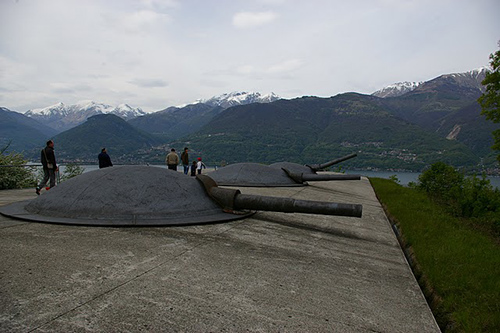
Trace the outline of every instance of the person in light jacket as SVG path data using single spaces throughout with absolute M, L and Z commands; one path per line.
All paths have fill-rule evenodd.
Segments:
M 206 169 L 206 165 L 202 162 L 201 158 L 196 159 L 198 160 L 197 165 L 197 174 L 201 174 L 202 172 L 202 168 Z
M 179 163 L 179 158 L 174 148 L 172 148 L 170 153 L 166 156 L 166 162 L 168 169 L 172 170 L 177 171 L 177 166 Z

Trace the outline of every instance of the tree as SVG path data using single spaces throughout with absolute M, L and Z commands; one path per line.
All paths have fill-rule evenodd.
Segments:
M 7 153 L 6 151 L 10 145 L 10 141 L 4 148 L 0 149 L 0 190 L 6 189 L 23 188 L 35 186 L 35 179 L 30 169 L 25 166 L 27 162 L 24 158 L 22 154 L 14 152 Z
M 487 119 L 492 121 L 495 123 L 500 123 L 500 49 L 498 51 L 490 55 L 490 64 L 492 71 L 486 74 L 486 76 L 482 83 L 486 88 L 485 92 L 478 100 L 478 101 L 482 108 L 481 114 L 486 116 Z M 500 150 L 500 129 L 493 131 L 494 143 L 491 149 Z M 500 163 L 500 154 L 496 157 Z M 499 48 L 500 46 L 500 40 L 499 42 Z

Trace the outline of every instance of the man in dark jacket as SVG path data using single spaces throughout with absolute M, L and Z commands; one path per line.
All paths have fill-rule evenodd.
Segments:
M 107 152 L 106 148 L 102 148 L 101 152 L 98 156 L 99 166 L 99 168 L 104 168 L 113 166 L 110 157 L 107 153 Z
M 189 160 L 188 149 L 189 148 L 185 147 L 183 152 L 181 155 L 181 159 L 184 169 L 184 174 L 188 175 L 190 165 L 189 164 Z
M 41 152 L 41 161 L 43 168 L 44 173 L 44 177 L 41 181 L 36 188 L 36 193 L 40 196 L 40 190 L 46 186 L 46 182 L 50 180 L 50 187 L 46 187 L 46 191 L 47 190 L 55 186 L 55 173 L 58 169 L 56 162 L 54 150 L 54 141 L 50 140 L 46 142 L 46 146 Z

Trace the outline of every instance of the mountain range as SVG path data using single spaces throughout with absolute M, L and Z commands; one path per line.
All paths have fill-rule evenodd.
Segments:
M 446 79 L 454 80 L 458 85 L 463 86 L 467 86 L 481 91 L 482 93 L 485 90 L 481 83 L 489 69 L 488 67 L 482 67 L 468 72 L 443 75 L 435 79 L 441 80 Z M 371 94 L 374 96 L 383 98 L 392 97 L 397 97 L 403 95 L 412 91 L 416 89 L 421 85 L 429 82 L 408 82 L 406 81 L 392 84 L 377 91 Z
M 200 155 L 209 155 L 212 160 L 233 163 L 245 161 L 252 162 L 269 163 L 281 161 L 290 161 L 302 164 L 321 163 L 354 152 L 358 152 L 358 157 L 343 164 L 351 167 L 364 168 L 420 170 L 429 164 L 438 161 L 443 161 L 457 166 L 474 165 L 476 161 L 475 153 L 463 143 L 456 140 L 449 140 L 436 133 L 394 115 L 383 100 L 373 96 L 350 93 L 327 98 L 307 97 L 291 100 L 282 100 L 264 105 L 251 104 L 227 110 L 216 117 L 199 131 L 189 138 L 189 145 L 196 148 Z M 188 141 L 178 141 L 174 146 L 188 145 Z
M 273 93 L 263 95 L 258 92 L 230 92 L 232 93 L 223 94 L 219 96 L 215 96 L 209 99 L 199 101 L 200 103 L 215 107 L 220 107 L 224 109 L 234 106 L 241 105 L 256 103 L 268 103 L 273 102 L 280 99 L 280 97 Z
M 70 105 L 66 105 L 62 102 L 48 107 L 36 109 L 28 110 L 25 115 L 47 126 L 52 128 L 57 132 L 62 132 L 79 125 L 83 123 L 90 117 L 100 114 L 114 114 L 126 120 L 129 120 L 146 114 L 141 108 L 134 108 L 126 104 L 122 104 L 117 107 L 92 101 L 83 101 L 76 104 Z
M 256 93 L 232 93 L 182 106 L 168 108 L 149 114 L 129 116 L 127 121 L 111 114 L 109 107 L 99 113 L 107 117 L 97 115 L 69 130 L 56 136 L 58 156 L 71 160 L 94 161 L 100 147 L 106 146 L 115 161 L 161 163 L 170 147 L 181 148 L 189 146 L 193 156 L 200 156 L 209 164 L 245 162 L 271 163 L 281 161 L 301 163 L 319 163 L 357 151 L 358 157 L 343 163 L 348 168 L 418 170 L 436 161 L 444 161 L 458 167 L 476 168 L 480 163 L 492 168 L 497 167 L 494 153 L 489 149 L 493 142 L 491 132 L 500 126 L 484 120 L 477 99 L 484 90 L 481 83 L 486 72 L 484 68 L 464 73 L 443 75 L 425 82 L 395 84 L 368 95 L 353 93 L 340 94 L 329 98 L 307 97 L 285 100 L 273 94 L 263 95 Z M 31 110 L 31 121 L 37 113 L 50 117 L 51 112 Z M 57 121 L 64 124 L 64 118 L 78 112 L 69 113 Z M 106 141 L 106 137 L 114 137 L 116 141 Z M 10 110 L 0 110 L 0 115 Z M 0 137 L 6 137 L 2 130 Z
M 20 152 L 26 150 L 31 150 L 34 144 L 42 145 L 49 138 L 53 136 L 57 133 L 55 130 L 32 119 L 20 113 L 12 111 L 6 108 L 0 107 L 0 150 L 9 145 L 9 150 L 11 150 Z
M 252 92 L 232 92 L 204 100 L 200 100 L 194 103 L 177 107 L 172 107 L 140 117 L 130 120 L 130 124 L 142 130 L 157 136 L 157 137 L 166 142 L 188 135 L 197 131 L 209 122 L 216 116 L 227 108 L 231 107 L 257 103 L 271 103 L 281 98 L 273 93 L 264 95 Z

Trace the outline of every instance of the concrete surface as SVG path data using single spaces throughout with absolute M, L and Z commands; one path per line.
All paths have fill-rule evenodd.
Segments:
M 273 188 L 241 188 L 243 193 L 294 197 L 302 199 L 364 204 L 363 218 L 260 212 L 247 219 L 225 223 L 199 226 L 127 228 L 69 226 L 17 221 L 0 215 L 0 332 L 338 332 L 440 332 L 411 272 L 396 239 L 367 179 L 359 181 L 315 183 L 305 187 Z M 0 191 L 0 205 L 35 197 L 34 189 Z

